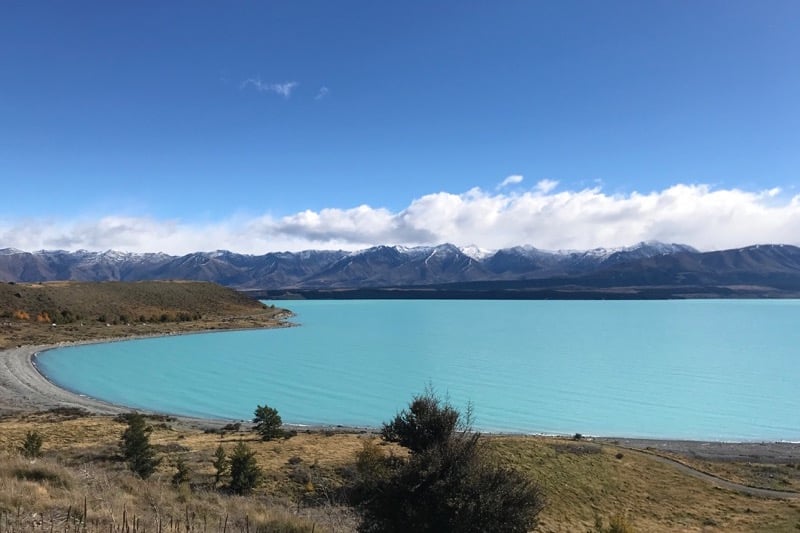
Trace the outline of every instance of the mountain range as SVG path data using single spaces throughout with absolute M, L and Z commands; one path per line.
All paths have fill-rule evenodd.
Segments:
M 142 253 L 75 251 L 48 251 L 26 252 L 10 248 L 0 249 L 0 280 L 9 282 L 76 281 L 131 281 L 176 279 L 210 281 L 256 294 L 297 293 L 315 297 L 336 297 L 356 290 L 362 296 L 376 293 L 420 297 L 421 291 L 438 296 L 455 291 L 462 295 L 497 294 L 501 297 L 558 297 L 566 294 L 618 296 L 631 295 L 665 297 L 685 295 L 716 296 L 792 296 L 800 293 L 800 248 L 788 245 L 758 245 L 724 251 L 700 252 L 690 246 L 649 241 L 624 248 L 556 251 L 544 251 L 531 246 L 519 246 L 493 251 L 470 247 L 459 248 L 451 244 L 419 247 L 377 246 L 355 252 L 323 250 L 246 255 L 223 250 L 175 256 L 159 253 Z

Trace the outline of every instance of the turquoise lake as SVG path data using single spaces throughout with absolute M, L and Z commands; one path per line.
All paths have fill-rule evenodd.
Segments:
M 551 301 L 489 301 L 357 300 L 268 302 L 295 311 L 298 327 L 153 338 L 66 348 L 45 352 L 36 359 L 39 369 L 53 381 L 73 391 L 126 406 L 201 417 L 249 419 L 258 403 L 276 407 L 286 423 L 379 427 L 429 384 L 459 408 L 474 405 L 475 427 L 484 431 L 725 440 L 800 440 L 800 300 Z

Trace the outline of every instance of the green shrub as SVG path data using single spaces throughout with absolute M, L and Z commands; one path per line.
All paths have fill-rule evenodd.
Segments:
M 215 470 L 215 486 L 219 484 L 221 477 L 227 473 L 229 468 L 228 459 L 225 450 L 220 444 L 215 451 L 212 464 Z
M 190 478 L 190 470 L 184 459 L 182 457 L 177 459 L 175 463 L 176 471 L 173 475 L 171 481 L 173 486 L 177 486 L 176 487 L 189 482 Z
M 52 486 L 66 489 L 70 489 L 70 483 L 68 479 L 56 471 L 51 467 L 43 465 L 23 468 L 19 468 L 13 471 L 14 478 L 39 483 L 46 483 Z
M 384 438 L 410 448 L 409 458 L 405 461 L 381 459 L 381 452 L 366 443 L 357 457 L 357 468 L 363 479 L 353 492 L 362 517 L 359 530 L 363 532 L 403 532 L 408 531 L 479 532 L 490 531 L 516 533 L 526 532 L 534 528 L 543 505 L 543 497 L 537 485 L 519 472 L 496 465 L 484 452 L 479 435 L 472 430 L 469 411 L 465 418 L 447 402 L 443 402 L 429 389 L 425 394 L 415 397 L 407 410 L 398 414 L 392 422 L 385 424 L 382 433 Z
M 234 449 L 230 459 L 230 473 L 231 477 L 230 488 L 235 494 L 248 494 L 257 486 L 262 477 L 262 472 L 255 459 L 255 453 L 250 450 L 241 440 Z
M 420 452 L 437 445 L 441 445 L 448 442 L 462 423 L 461 416 L 457 410 L 447 403 L 443 403 L 435 394 L 433 390 L 429 388 L 425 393 L 414 397 L 408 408 L 398 413 L 391 422 L 383 424 L 381 434 L 384 439 L 391 442 L 396 442 L 414 452 Z
M 43 444 L 43 437 L 36 431 L 28 431 L 22 445 L 19 449 L 23 456 L 30 459 L 35 459 L 41 455 L 41 448 Z

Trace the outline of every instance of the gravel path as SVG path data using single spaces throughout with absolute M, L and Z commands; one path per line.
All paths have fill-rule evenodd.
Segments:
M 752 487 L 727 480 L 702 471 L 689 466 L 677 460 L 662 456 L 652 452 L 637 449 L 618 445 L 618 446 L 635 453 L 646 455 L 657 462 L 671 466 L 688 475 L 706 481 L 716 487 L 757 497 L 773 499 L 800 499 L 800 493 L 791 491 L 782 491 L 762 488 Z M 728 443 L 727 447 L 736 447 L 739 443 Z

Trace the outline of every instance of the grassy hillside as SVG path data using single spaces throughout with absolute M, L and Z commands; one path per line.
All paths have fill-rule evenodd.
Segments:
M 288 316 L 286 311 L 264 306 L 259 302 L 230 289 L 212 283 L 163 281 L 159 282 L 105 282 L 101 283 L 81 282 L 58 282 L 35 284 L 8 283 L 0 284 L 0 349 L 21 344 L 38 344 L 137 335 L 160 334 L 208 329 L 225 329 L 276 325 L 281 317 Z
M 500 461 L 518 468 L 540 482 L 547 497 L 547 504 L 542 515 L 540 530 L 551 532 L 579 532 L 592 531 L 596 520 L 600 519 L 607 528 L 613 516 L 624 516 L 633 531 L 641 532 L 662 531 L 744 532 L 753 531 L 787 532 L 800 530 L 800 501 L 772 500 L 750 496 L 714 487 L 706 481 L 689 476 L 673 466 L 656 461 L 653 456 L 606 444 L 531 437 L 496 437 L 489 442 Z M 742 462 L 741 469 L 756 470 L 756 466 Z
M 229 531 L 256 531 L 258 526 L 270 526 L 263 531 L 353 531 L 357 519 L 337 495 L 353 468 L 356 453 L 372 435 L 365 433 L 302 432 L 287 440 L 262 442 L 245 430 L 211 433 L 185 428 L 168 419 L 150 419 L 154 429 L 151 439 L 163 460 L 156 474 L 146 482 L 131 475 L 118 457 L 118 443 L 125 426 L 109 417 L 64 417 L 50 412 L 0 420 L 0 515 L 20 526 L 39 519 L 49 531 L 51 518 L 60 532 L 71 507 L 73 520 L 80 516 L 86 497 L 90 531 L 110 531 L 110 524 L 120 528 L 125 513 L 129 522 L 136 515 L 141 530 L 155 531 L 160 520 L 164 531 L 217 531 L 227 516 Z M 594 532 L 597 519 L 607 528 L 613 515 L 624 516 L 632 531 L 725 531 L 796 531 L 800 525 L 800 501 L 765 500 L 715 488 L 647 455 L 605 444 L 553 438 L 506 436 L 485 438 L 496 460 L 529 474 L 541 484 L 547 501 L 538 532 Z M 220 444 L 229 451 L 242 439 L 256 452 L 256 459 L 265 472 L 265 482 L 249 497 L 232 496 L 214 488 L 212 460 L 215 448 Z M 31 429 L 44 435 L 44 457 L 32 462 L 19 457 L 14 451 Z M 188 463 L 191 473 L 189 486 L 173 487 L 170 482 L 178 457 Z M 399 449 L 386 445 L 381 449 L 402 453 Z

